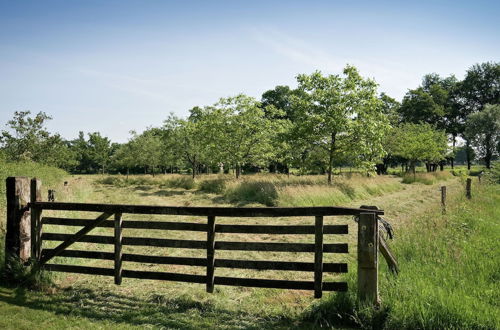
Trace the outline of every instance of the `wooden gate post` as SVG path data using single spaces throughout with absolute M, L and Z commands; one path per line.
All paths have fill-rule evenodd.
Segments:
M 5 244 L 5 260 L 6 268 L 9 269 L 9 263 L 18 260 L 22 262 L 27 262 L 31 256 L 31 219 L 28 204 L 30 201 L 30 179 L 26 177 L 7 177 L 6 182 L 7 212 L 7 226 Z
M 380 302 L 378 292 L 378 251 L 379 241 L 378 220 L 375 213 L 361 213 L 360 216 L 358 226 L 358 300 L 362 302 L 368 302 L 377 306 Z

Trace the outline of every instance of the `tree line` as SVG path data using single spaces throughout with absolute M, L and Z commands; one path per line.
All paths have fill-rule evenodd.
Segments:
M 189 171 L 193 177 L 200 173 L 234 172 L 237 178 L 243 173 L 266 169 L 272 172 L 289 173 L 292 167 L 303 173 L 326 173 L 330 183 L 334 167 L 349 166 L 384 174 L 389 167 L 400 166 L 406 171 L 415 171 L 416 164 L 423 163 L 429 172 L 448 164 L 453 167 L 457 152 L 463 152 L 469 167 L 473 159 L 480 159 L 489 168 L 492 160 L 500 154 L 500 63 L 488 62 L 474 65 L 468 69 L 463 80 L 458 80 L 455 76 L 443 77 L 436 74 L 425 75 L 420 86 L 409 90 L 400 102 L 383 93 L 378 95 L 376 81 L 362 77 L 356 68 L 348 65 L 341 74 L 324 75 L 319 71 L 297 75 L 297 87 L 278 86 L 263 93 L 261 101 L 243 94 L 221 99 L 213 105 L 192 108 L 186 119 L 170 114 L 160 127 L 150 127 L 140 134 L 132 131 L 128 143 L 117 144 L 98 132 L 85 134 L 81 131 L 77 139 L 65 140 L 59 135 L 48 132 L 44 124 L 51 119 L 44 111 L 32 116 L 29 111 L 17 111 L 0 135 L 0 157 L 12 161 L 29 160 L 60 167 L 74 173 L 169 173 Z

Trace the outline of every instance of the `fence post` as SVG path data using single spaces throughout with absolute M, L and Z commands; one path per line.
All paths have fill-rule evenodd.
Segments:
M 116 285 L 120 285 L 122 281 L 122 213 L 116 213 L 114 217 L 114 252 L 115 256 L 114 265 L 114 280 Z
M 471 199 L 472 195 L 471 197 L 471 186 L 472 180 L 471 178 L 467 178 L 466 185 L 466 197 L 469 199 Z
M 41 219 L 41 215 L 42 209 L 31 206 L 31 256 L 38 261 L 40 259 L 41 243 L 41 234 L 42 228 Z M 41 188 L 41 180 L 34 178 L 31 179 L 30 194 L 30 202 L 32 203 L 42 201 Z
M 323 262 L 323 216 L 315 216 L 315 248 L 314 271 L 314 298 L 322 298 L 322 284 Z
M 441 199 L 442 213 L 443 215 L 446 214 L 446 186 L 442 186 L 441 189 Z
M 22 262 L 27 262 L 31 256 L 31 219 L 28 204 L 31 200 L 30 195 L 30 180 L 26 177 L 7 177 L 6 182 L 7 212 L 7 217 L 5 245 L 5 263 L 8 269 L 9 264 L 13 259 L 17 259 Z
M 378 252 L 379 240 L 378 221 L 376 215 L 373 213 L 361 213 L 360 216 L 358 226 L 358 301 L 365 301 L 377 305 L 379 304 L 378 287 Z
M 208 216 L 207 231 L 207 254 L 206 285 L 206 291 L 213 294 L 214 286 L 214 278 L 215 256 L 215 216 Z

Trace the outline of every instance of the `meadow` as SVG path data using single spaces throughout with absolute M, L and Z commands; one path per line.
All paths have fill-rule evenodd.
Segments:
M 166 205 L 215 206 L 313 206 L 330 205 L 345 206 L 376 205 L 385 210 L 385 218 L 395 226 L 396 236 L 390 244 L 400 263 L 401 273 L 396 277 L 389 273 L 384 263 L 380 270 L 381 309 L 376 310 L 356 304 L 356 226 L 351 217 L 326 217 L 325 224 L 350 224 L 350 235 L 330 237 L 331 242 L 348 242 L 350 254 L 329 256 L 331 262 L 347 261 L 350 272 L 346 275 L 327 275 L 326 280 L 348 280 L 350 290 L 344 294 L 331 293 L 318 300 L 313 299 L 311 292 L 304 291 L 216 286 L 213 294 L 206 293 L 204 285 L 183 283 L 125 279 L 121 286 L 114 285 L 112 278 L 77 274 L 50 274 L 52 283 L 41 290 L 4 284 L 0 286 L 0 327 L 5 328 L 136 328 L 178 328 L 187 329 L 210 328 L 231 329 L 294 328 L 386 328 L 390 329 L 443 328 L 491 329 L 500 327 L 499 300 L 500 261 L 495 258 L 499 253 L 500 186 L 474 182 L 472 202 L 464 198 L 464 179 L 468 173 L 454 175 L 448 171 L 432 173 L 417 173 L 413 181 L 405 183 L 405 177 L 394 175 L 371 177 L 361 174 L 343 173 L 334 177 L 333 185 L 327 185 L 324 176 L 293 176 L 264 174 L 246 175 L 237 180 L 229 176 L 205 175 L 194 180 L 185 175 L 130 176 L 108 175 L 69 175 L 59 170 L 11 164 L 12 168 L 1 173 L 42 177 L 44 196 L 48 188 L 55 189 L 57 201 Z M 241 259 L 311 261 L 313 256 L 296 253 L 218 251 L 216 257 Z M 230 276 L 311 280 L 313 274 L 303 272 L 232 270 L 216 269 L 217 275 Z M 295 236 L 221 234 L 216 240 L 302 242 L 311 242 L 311 235 Z M 129 246 L 126 252 L 152 255 L 189 256 L 203 256 L 203 252 L 194 250 L 149 248 Z M 205 271 L 197 267 L 125 263 L 125 268 L 201 274 Z M 145 234 L 135 231 L 132 235 L 189 239 L 205 239 L 196 233 L 149 231 Z M 313 218 L 257 218 L 250 221 L 258 224 L 313 223 Z M 57 263 L 73 263 L 103 267 L 111 265 L 108 261 L 58 258 Z M 204 220 L 194 217 L 147 216 L 134 216 L 135 220 L 169 219 L 195 222 Z M 440 214 L 440 185 L 448 186 L 448 211 L 446 215 Z M 76 243 L 74 248 L 107 251 L 113 247 L 86 243 Z M 73 232 L 78 229 L 47 226 L 46 230 L 52 232 Z M 67 217 L 93 217 L 90 213 L 64 212 Z M 248 219 L 220 219 L 226 223 L 248 223 Z M 111 229 L 98 227 L 94 232 L 111 235 Z M 5 206 L 0 204 L 3 228 Z M 124 235 L 132 234 L 133 229 L 126 229 Z M 62 211 L 46 214 L 63 215 Z

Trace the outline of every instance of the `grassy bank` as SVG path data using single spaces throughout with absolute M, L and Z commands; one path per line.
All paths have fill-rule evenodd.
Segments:
M 401 272 L 397 278 L 388 274 L 385 265 L 381 271 L 380 290 L 383 305 L 376 313 L 355 304 L 355 272 L 348 275 L 352 290 L 346 295 L 332 295 L 315 306 L 307 316 L 307 319 L 323 325 L 339 325 L 358 326 L 366 328 L 413 329 L 500 329 L 500 246 L 500 185 L 475 186 L 475 193 L 471 202 L 460 195 L 452 202 L 446 216 L 440 216 L 438 209 L 414 219 L 413 223 L 400 231 L 392 246 L 400 264 Z

